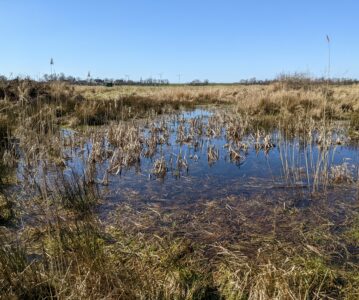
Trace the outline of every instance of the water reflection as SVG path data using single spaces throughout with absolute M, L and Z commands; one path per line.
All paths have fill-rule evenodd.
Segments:
M 111 144 L 105 134 L 99 146 L 107 155 L 94 165 L 95 182 L 99 184 L 106 197 L 114 202 L 136 199 L 153 202 L 174 201 L 193 201 L 197 199 L 213 199 L 227 197 L 233 195 L 248 195 L 254 192 L 264 192 L 282 189 L 304 188 L 310 190 L 316 179 L 316 172 L 330 172 L 332 166 L 347 164 L 349 174 L 356 182 L 358 175 L 359 156 L 357 148 L 333 142 L 326 154 L 326 166 L 322 161 L 322 151 L 314 141 L 309 144 L 298 137 L 285 138 L 279 131 L 263 133 L 240 133 L 237 140 L 235 131 L 241 130 L 240 126 L 232 130 L 227 121 L 214 111 L 203 109 L 196 110 L 170 116 L 164 116 L 152 121 L 136 125 L 139 132 L 138 136 L 144 146 L 137 161 L 116 171 L 109 171 L 110 160 L 117 148 Z M 64 143 L 64 156 L 66 160 L 65 174 L 74 172 L 83 177 L 88 167 L 89 158 L 93 150 L 93 140 L 87 140 L 80 148 L 71 142 Z M 155 163 L 160 159 L 164 160 L 166 170 L 164 176 L 156 176 L 153 171 Z M 153 135 L 156 139 L 155 150 L 149 154 L 149 141 Z M 74 133 L 68 130 L 63 132 L 64 139 L 70 139 Z M 335 141 L 341 133 L 332 135 Z M 103 185 L 104 178 L 107 184 Z M 264 143 L 271 146 L 267 148 Z

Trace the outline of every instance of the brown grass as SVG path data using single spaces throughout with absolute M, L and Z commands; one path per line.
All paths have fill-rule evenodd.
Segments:
M 352 190 L 341 189 L 339 198 L 336 184 L 324 194 L 314 193 L 295 193 L 291 190 L 275 193 L 260 190 L 251 196 L 232 196 L 213 200 L 203 199 L 193 202 L 184 201 L 148 202 L 136 194 L 129 194 L 130 201 L 120 202 L 105 221 L 97 212 L 98 205 L 104 200 L 96 188 L 98 183 L 108 185 L 108 174 L 118 174 L 124 168 L 138 165 L 142 156 L 153 158 L 158 146 L 167 144 L 170 132 L 165 122 L 153 123 L 148 117 L 183 107 L 210 104 L 231 104 L 231 114 L 218 113 L 204 123 L 199 119 L 179 127 L 176 133 L 178 143 L 196 146 L 196 136 L 202 135 L 209 139 L 219 137 L 223 128 L 228 142 L 224 149 L 232 162 L 242 162 L 249 145 L 240 139 L 251 130 L 256 151 L 270 151 L 274 146 L 269 135 L 264 133 L 264 125 L 272 124 L 294 129 L 309 136 L 315 128 L 327 138 L 318 137 L 317 147 L 327 148 L 330 127 L 319 129 L 324 111 L 328 120 L 341 119 L 350 121 L 352 132 L 358 132 L 359 86 L 327 86 L 287 82 L 265 86 L 236 86 L 100 87 L 72 86 L 60 82 L 38 83 L 27 81 L 13 81 L 0 84 L 0 123 L 1 185 L 5 176 L 5 166 L 10 169 L 18 149 L 22 151 L 24 173 L 28 172 L 26 178 L 14 193 L 16 201 L 6 196 L 2 184 L 0 192 L 0 298 L 9 299 L 302 299 L 357 299 L 359 294 L 358 261 L 359 238 L 358 195 Z M 81 148 L 85 167 L 83 176 L 64 178 L 62 148 L 64 144 Z M 152 176 L 163 178 L 169 172 L 176 175 L 189 170 L 185 154 L 172 155 L 168 165 L 161 153 L 161 158 L 153 161 Z M 326 179 L 338 184 L 352 182 L 351 173 L 346 164 L 330 170 L 331 177 Z M 86 133 L 85 137 L 60 137 L 59 126 L 70 126 Z M 218 149 L 208 144 L 207 158 L 210 165 L 220 159 Z M 109 163 L 102 182 L 96 176 L 96 167 L 108 158 Z M 142 135 L 136 120 L 141 118 L 149 132 L 147 138 Z M 52 183 L 47 176 L 50 167 L 59 170 Z M 84 147 L 86 138 L 92 142 L 92 151 Z M 314 173 L 319 178 L 324 167 L 319 166 Z M 82 125 L 110 125 L 105 127 L 86 128 Z M 105 136 L 114 150 L 104 145 Z M 325 112 L 322 97 L 328 97 Z
M 283 118 L 295 115 L 309 115 L 320 120 L 323 115 L 323 98 L 328 97 L 326 108 L 326 116 L 330 119 L 348 119 L 359 110 L 359 85 L 338 86 L 312 85 L 308 88 L 304 87 L 300 89 L 289 86 L 283 88 L 280 83 L 264 86 L 259 85 L 245 86 L 236 85 L 212 86 L 177 86 L 155 87 L 137 87 L 129 86 L 109 87 L 75 86 L 59 82 L 45 83 L 38 83 L 30 81 L 11 81 L 9 82 L 2 82 L 0 87 L 2 99 L 0 108 L 1 120 L 5 118 L 10 122 L 18 118 L 21 110 L 25 109 L 27 115 L 39 119 L 38 113 L 46 110 L 51 111 L 56 122 L 73 126 L 85 124 L 92 125 L 100 125 L 112 120 L 121 120 L 145 117 L 151 114 L 160 114 L 181 107 L 193 107 L 194 105 L 228 103 L 236 106 L 238 111 L 247 112 L 253 115 L 274 116 L 279 115 Z

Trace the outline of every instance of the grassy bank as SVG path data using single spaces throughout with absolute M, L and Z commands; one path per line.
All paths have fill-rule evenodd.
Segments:
M 92 213 L 79 216 L 79 208 L 63 206 L 54 194 L 51 199 L 38 199 L 36 208 L 38 217 L 35 227 L 30 225 L 14 234 L 11 228 L 1 231 L 0 264 L 1 268 L 0 287 L 4 298 L 27 299 L 97 299 L 101 298 L 112 299 L 356 299 L 359 294 L 358 266 L 356 262 L 359 247 L 358 240 L 358 215 L 353 212 L 344 219 L 340 218 L 344 205 L 351 205 L 343 202 L 331 207 L 319 200 L 313 206 L 303 210 L 296 209 L 294 201 L 286 198 L 286 205 L 281 201 L 274 203 L 272 199 L 261 196 L 251 199 L 237 198 L 225 199 L 214 202 L 200 201 L 181 211 L 155 209 L 142 203 L 139 211 L 138 205 L 119 207 L 113 214 L 115 222 L 110 225 L 103 223 Z M 335 221 L 328 217 L 328 209 L 332 216 L 339 216 Z
M 76 91 L 81 94 L 84 98 L 94 100 L 110 101 L 116 99 L 124 99 L 131 97 L 132 104 L 135 105 L 137 99 L 146 99 L 153 105 L 158 102 L 173 105 L 226 103 L 236 105 L 238 110 L 244 112 L 254 115 L 274 116 L 283 118 L 295 115 L 309 115 L 320 120 L 324 114 L 324 103 L 326 107 L 326 117 L 333 119 L 350 119 L 359 108 L 359 86 L 355 85 L 346 86 L 324 85 L 310 85 L 290 84 L 286 82 L 279 83 L 264 86 L 258 85 L 242 86 L 238 85 L 195 86 L 144 87 L 92 87 L 80 86 L 76 87 Z
M 169 110 L 181 107 L 190 107 L 201 104 L 221 104 L 226 103 L 236 105 L 238 110 L 252 115 L 273 116 L 284 118 L 296 115 L 309 115 L 320 120 L 324 114 L 324 105 L 327 118 L 334 119 L 352 119 L 353 129 L 357 129 L 357 113 L 359 109 L 359 86 L 355 85 L 336 86 L 318 85 L 300 87 L 284 82 L 264 86 L 258 85 L 243 86 L 239 85 L 189 86 L 143 87 L 124 86 L 113 87 L 75 86 L 60 82 L 38 83 L 31 81 L 18 81 L 0 82 L 1 121 L 11 123 L 21 115 L 20 110 L 26 110 L 24 114 L 28 117 L 32 116 L 39 117 L 44 115 L 54 118 L 57 122 L 74 126 L 83 124 L 94 125 L 104 124 L 111 120 L 122 120 L 143 117 L 151 113 L 163 113 Z

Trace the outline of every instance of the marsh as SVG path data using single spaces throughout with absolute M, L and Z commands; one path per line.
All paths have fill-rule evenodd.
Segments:
M 358 194 L 359 155 L 356 124 L 353 119 L 358 109 L 356 86 L 332 86 L 331 98 L 323 111 L 323 97 L 328 97 L 321 86 L 299 89 L 276 84 L 268 86 L 148 87 L 120 87 L 106 88 L 80 87 L 58 82 L 43 84 L 26 81 L 3 83 L 4 97 L 1 101 L 2 162 L 1 191 L 1 288 L 7 296 L 76 298 L 80 294 L 87 298 L 214 299 L 256 298 L 260 294 L 266 297 L 355 298 L 358 292 L 359 219 Z M 354 110 L 342 110 L 343 103 L 349 103 Z

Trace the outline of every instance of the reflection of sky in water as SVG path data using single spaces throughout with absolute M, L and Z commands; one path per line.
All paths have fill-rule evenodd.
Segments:
M 139 166 L 123 170 L 121 174 L 109 176 L 109 185 L 102 188 L 112 200 L 119 201 L 129 198 L 141 199 L 145 201 L 173 201 L 177 200 L 188 201 L 200 198 L 209 198 L 214 199 L 236 194 L 251 193 L 251 191 L 269 191 L 278 186 L 286 187 L 288 183 L 284 178 L 284 171 L 282 161 L 283 157 L 288 161 L 289 167 L 302 168 L 302 172 L 298 183 L 291 179 L 292 184 L 304 185 L 308 183 L 305 174 L 306 167 L 305 152 L 308 159 L 307 164 L 315 165 L 320 154 L 317 146 L 313 145 L 309 155 L 309 148 L 300 146 L 297 139 L 280 143 L 273 132 L 273 142 L 277 145 L 266 154 L 263 150 L 256 152 L 252 142 L 246 154 L 242 153 L 244 159 L 240 164 L 231 162 L 227 150 L 224 146 L 227 142 L 222 131 L 222 136 L 210 139 L 203 136 L 200 141 L 200 147 L 196 150 L 190 145 L 176 143 L 176 130 L 178 123 L 174 121 L 168 123 L 172 127 L 169 145 L 159 145 L 158 150 L 153 158 L 142 158 Z M 176 160 L 177 155 L 185 156 L 188 163 L 188 172 L 184 169 L 179 173 L 169 171 L 164 179 L 160 179 L 150 176 L 153 162 L 163 154 L 165 156 L 168 166 L 171 157 Z M 354 176 L 358 175 L 359 156 L 357 147 L 335 146 L 329 152 L 330 164 L 337 165 L 345 162 L 352 166 Z M 91 144 L 86 144 L 85 148 L 72 151 L 67 148 L 67 155 L 71 157 L 67 162 L 66 172 L 73 171 L 83 175 L 84 161 L 87 157 L 87 151 L 91 149 Z M 180 118 L 202 118 L 205 123 L 212 112 L 201 109 L 197 109 L 193 111 L 180 114 Z M 219 159 L 211 165 L 207 162 L 207 149 L 208 145 L 215 145 L 219 150 Z M 101 181 L 108 162 L 105 161 L 102 165 L 97 165 L 97 172 L 96 177 Z M 69 136 L 71 132 L 65 131 L 63 136 Z M 198 160 L 190 159 L 196 155 Z M 149 132 L 144 130 L 145 135 Z

